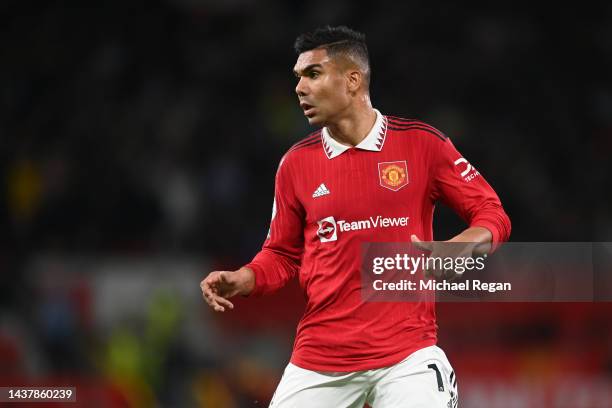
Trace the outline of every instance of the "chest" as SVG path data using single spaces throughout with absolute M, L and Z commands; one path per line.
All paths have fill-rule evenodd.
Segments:
M 297 189 L 296 193 L 306 212 L 306 221 L 311 223 L 329 216 L 347 220 L 357 220 L 404 216 L 414 213 L 427 197 L 428 189 L 428 165 L 408 151 L 373 152 L 356 149 L 351 149 L 332 159 L 326 157 L 303 164 L 299 179 L 296 183 Z

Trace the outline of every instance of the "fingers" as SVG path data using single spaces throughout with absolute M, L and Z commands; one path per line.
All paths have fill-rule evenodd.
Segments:
M 420 250 L 429 252 L 432 257 L 434 248 L 433 242 L 426 242 L 419 239 L 417 235 L 413 234 L 411 236 L 411 240 L 414 247 Z M 423 269 L 425 279 L 432 277 L 438 278 L 440 275 L 439 271 L 433 268 Z
M 213 307 L 215 311 L 224 312 L 226 308 L 230 309 L 230 310 L 234 308 L 234 307 L 233 303 L 226 299 L 220 296 L 216 295 L 215 295 L 213 299 L 213 301 L 217 304 Z
M 411 240 L 414 246 L 419 249 L 425 251 L 432 251 L 433 249 L 433 243 L 421 241 L 415 234 L 411 234 Z
M 440 278 L 451 281 L 460 278 L 464 271 L 458 272 L 455 268 L 455 262 L 460 260 L 464 262 L 466 258 L 473 258 L 473 244 L 465 242 L 459 242 L 437 241 L 427 242 L 421 241 L 415 234 L 411 234 L 411 239 L 414 247 L 423 251 L 428 251 L 430 255 L 426 255 L 426 266 L 423 268 L 424 278 Z
M 460 277 L 460 274 L 455 271 L 456 270 L 450 269 L 445 269 L 443 275 L 445 280 L 453 281 Z
M 233 303 L 226 299 L 220 296 L 210 292 L 203 291 L 203 296 L 205 300 L 208 304 L 214 310 L 218 312 L 225 312 L 226 308 L 230 309 L 230 310 L 234 308 Z
M 202 291 L 202 295 L 207 304 L 215 310 L 221 307 L 216 300 L 216 296 L 211 285 L 212 278 L 211 280 L 209 275 L 209 277 L 202 281 L 200 285 Z
M 203 297 L 209 306 L 218 312 L 224 312 L 226 308 L 233 309 L 234 307 L 233 303 L 218 294 L 218 286 L 223 279 L 223 276 L 218 272 L 213 272 L 200 283 Z
M 427 278 L 434 278 L 436 279 L 441 277 L 445 277 L 447 271 L 434 268 L 426 269 L 424 271 L 424 277 Z
M 440 278 L 452 281 L 459 277 L 462 274 L 457 273 L 454 269 L 450 269 L 444 265 L 438 264 L 434 262 L 432 267 L 428 268 L 429 269 L 424 269 L 424 278 L 433 278 L 437 279 Z M 433 253 L 432 253 L 428 259 L 434 259 L 439 256 Z

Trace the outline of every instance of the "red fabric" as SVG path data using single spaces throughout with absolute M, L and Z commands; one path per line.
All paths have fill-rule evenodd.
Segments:
M 252 295 L 257 296 L 273 292 L 284 286 L 288 280 L 297 275 L 307 298 L 306 310 L 298 326 L 291 362 L 303 368 L 321 371 L 356 371 L 384 367 L 397 363 L 416 350 L 437 343 L 437 332 L 434 303 L 429 302 L 363 302 L 360 290 L 360 247 L 363 242 L 409 242 L 412 233 L 427 241 L 433 240 L 432 221 L 435 201 L 441 200 L 458 212 L 469 225 L 486 227 L 492 232 L 495 242 L 507 241 L 510 231 L 510 223 L 496 194 L 482 176 L 474 170 L 463 176 L 467 163 L 454 164 L 461 156 L 449 140 L 427 125 L 394 125 L 389 121 L 381 152 L 351 148 L 334 158 L 327 158 L 319 131 L 295 146 L 283 157 L 276 176 L 275 199 L 276 211 L 271 223 L 270 233 L 261 250 L 247 266 L 255 272 L 256 287 Z M 405 162 L 408 173 L 383 179 L 388 163 Z M 373 225 L 378 216 L 399 220 L 408 216 L 407 225 Z M 335 223 L 336 240 L 324 241 L 333 238 L 333 223 L 324 223 L 329 230 L 318 235 L 319 221 L 333 216 Z M 330 194 L 312 197 L 321 184 L 325 185 Z M 388 181 L 396 179 L 398 190 Z

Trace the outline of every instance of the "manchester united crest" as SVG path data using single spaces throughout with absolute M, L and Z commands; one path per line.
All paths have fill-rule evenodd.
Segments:
M 386 162 L 378 163 L 380 185 L 393 191 L 397 191 L 409 183 L 409 179 L 408 178 L 407 165 L 406 161 L 396 161 L 394 162 Z

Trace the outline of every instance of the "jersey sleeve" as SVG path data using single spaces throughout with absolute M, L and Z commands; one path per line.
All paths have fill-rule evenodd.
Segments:
M 437 146 L 434 150 L 434 157 L 432 161 L 432 201 L 439 200 L 450 207 L 464 219 L 470 227 L 485 227 L 493 234 L 493 249 L 500 243 L 508 240 L 511 230 L 511 222 L 503 208 L 499 197 L 476 168 L 471 165 L 456 149 L 449 138 L 443 141 L 435 140 Z
M 304 226 L 305 212 L 295 193 L 294 182 L 285 154 L 279 165 L 275 180 L 275 193 L 270 228 L 266 239 L 261 250 L 246 267 L 251 269 L 255 275 L 255 287 L 250 296 L 258 296 L 272 293 L 285 285 L 289 279 L 296 275 L 300 267 L 304 244 L 303 231 Z

